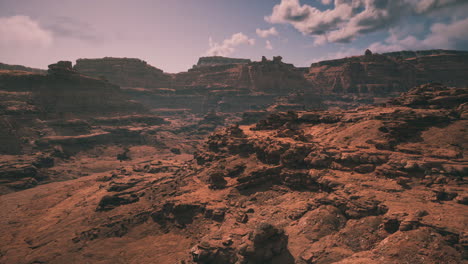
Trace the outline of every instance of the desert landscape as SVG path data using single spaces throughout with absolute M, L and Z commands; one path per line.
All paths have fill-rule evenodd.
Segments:
M 51 61 L 46 69 L 0 62 L 0 263 L 40 264 L 49 263 L 273 264 L 378 263 L 468 263 L 468 49 L 419 49 L 378 52 L 368 48 L 359 54 L 312 62 L 306 67 L 299 67 L 280 55 L 242 58 L 217 53 L 201 55 L 191 68 L 175 73 L 166 72 L 163 65 L 152 65 L 142 58 L 108 56 Z M 298 0 L 283 0 L 275 6 L 270 19 L 287 3 L 291 9 Z M 443 1 L 432 1 L 434 7 L 446 8 Z M 450 7 L 464 1 L 446 1 Z M 333 10 L 345 4 L 335 1 Z M 313 7 L 303 4 L 301 10 Z

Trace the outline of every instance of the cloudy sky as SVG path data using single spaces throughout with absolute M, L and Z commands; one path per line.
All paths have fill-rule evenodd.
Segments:
M 79 58 L 98 58 L 107 56 L 140 58 L 167 72 L 185 71 L 193 65 L 200 56 L 218 55 L 259 60 L 263 54 L 268 57 L 281 54 L 285 61 L 300 66 L 306 66 L 315 61 L 362 54 L 367 47 L 376 52 L 429 49 L 435 48 L 468 50 L 468 0 L 196 0 L 85 0 L 75 1 L 53 0 L 0 0 L 0 62 L 42 68 L 59 60 L 75 60 Z

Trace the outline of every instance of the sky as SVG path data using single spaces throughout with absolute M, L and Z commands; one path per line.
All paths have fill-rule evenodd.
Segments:
M 74 61 L 80 58 L 125 57 L 141 59 L 158 68 L 170 73 L 185 71 L 195 65 L 199 57 L 215 55 L 260 60 L 262 55 L 270 58 L 281 54 L 284 61 L 299 67 L 309 66 L 313 62 L 362 54 L 368 48 L 375 52 L 383 52 L 404 50 L 443 49 L 468 50 L 468 0 L 165 0 L 81 0 L 77 1 L 57 0 L 0 0 L 0 63 L 16 64 L 45 69 L 48 65 L 61 60 Z

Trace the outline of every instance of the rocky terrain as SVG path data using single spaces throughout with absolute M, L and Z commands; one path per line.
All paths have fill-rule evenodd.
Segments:
M 465 52 L 437 50 L 388 54 L 373 54 L 316 63 L 304 70 L 283 62 L 280 56 L 255 62 L 218 57 L 201 58 L 197 67 L 178 74 L 167 74 L 141 60 L 124 58 L 80 59 L 75 66 L 64 60 L 51 65 L 46 73 L 22 68 L 0 70 L 0 236 L 0 263 L 157 263 L 182 264 L 297 263 L 467 263 L 467 216 L 468 193 L 466 178 L 468 174 L 467 145 L 468 114 L 467 59 Z
M 2 263 L 246 263 L 464 263 L 467 257 L 466 210 L 468 195 L 465 176 L 468 172 L 466 137 L 468 90 L 433 84 L 419 86 L 380 106 L 364 106 L 351 110 L 305 111 L 280 112 L 252 125 L 231 125 L 212 134 L 193 156 L 177 157 L 179 152 L 147 152 L 150 146 L 133 146 L 120 156 L 119 166 L 109 170 L 89 171 L 86 177 L 42 185 L 27 190 L 0 196 L 2 205 L 0 254 Z M 98 158 L 87 157 L 87 162 L 103 167 L 107 158 L 96 152 Z M 51 166 L 47 160 L 42 160 L 41 166 Z M 217 119 L 212 116 L 204 120 Z

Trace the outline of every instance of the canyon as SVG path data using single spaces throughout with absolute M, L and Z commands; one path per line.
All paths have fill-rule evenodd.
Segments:
M 319 62 L 300 68 L 284 62 L 281 56 L 256 61 L 221 57 L 203 57 L 187 72 L 169 74 L 136 58 L 77 59 L 76 63 L 62 61 L 49 65 L 48 71 L 13 65 L 0 64 L 0 233 L 0 263 L 167 263 L 171 264 L 262 263 L 464 263 L 468 258 L 467 209 L 468 201 L 467 175 L 468 83 L 468 52 L 444 50 L 406 51 L 378 54 L 368 50 L 363 55 Z

